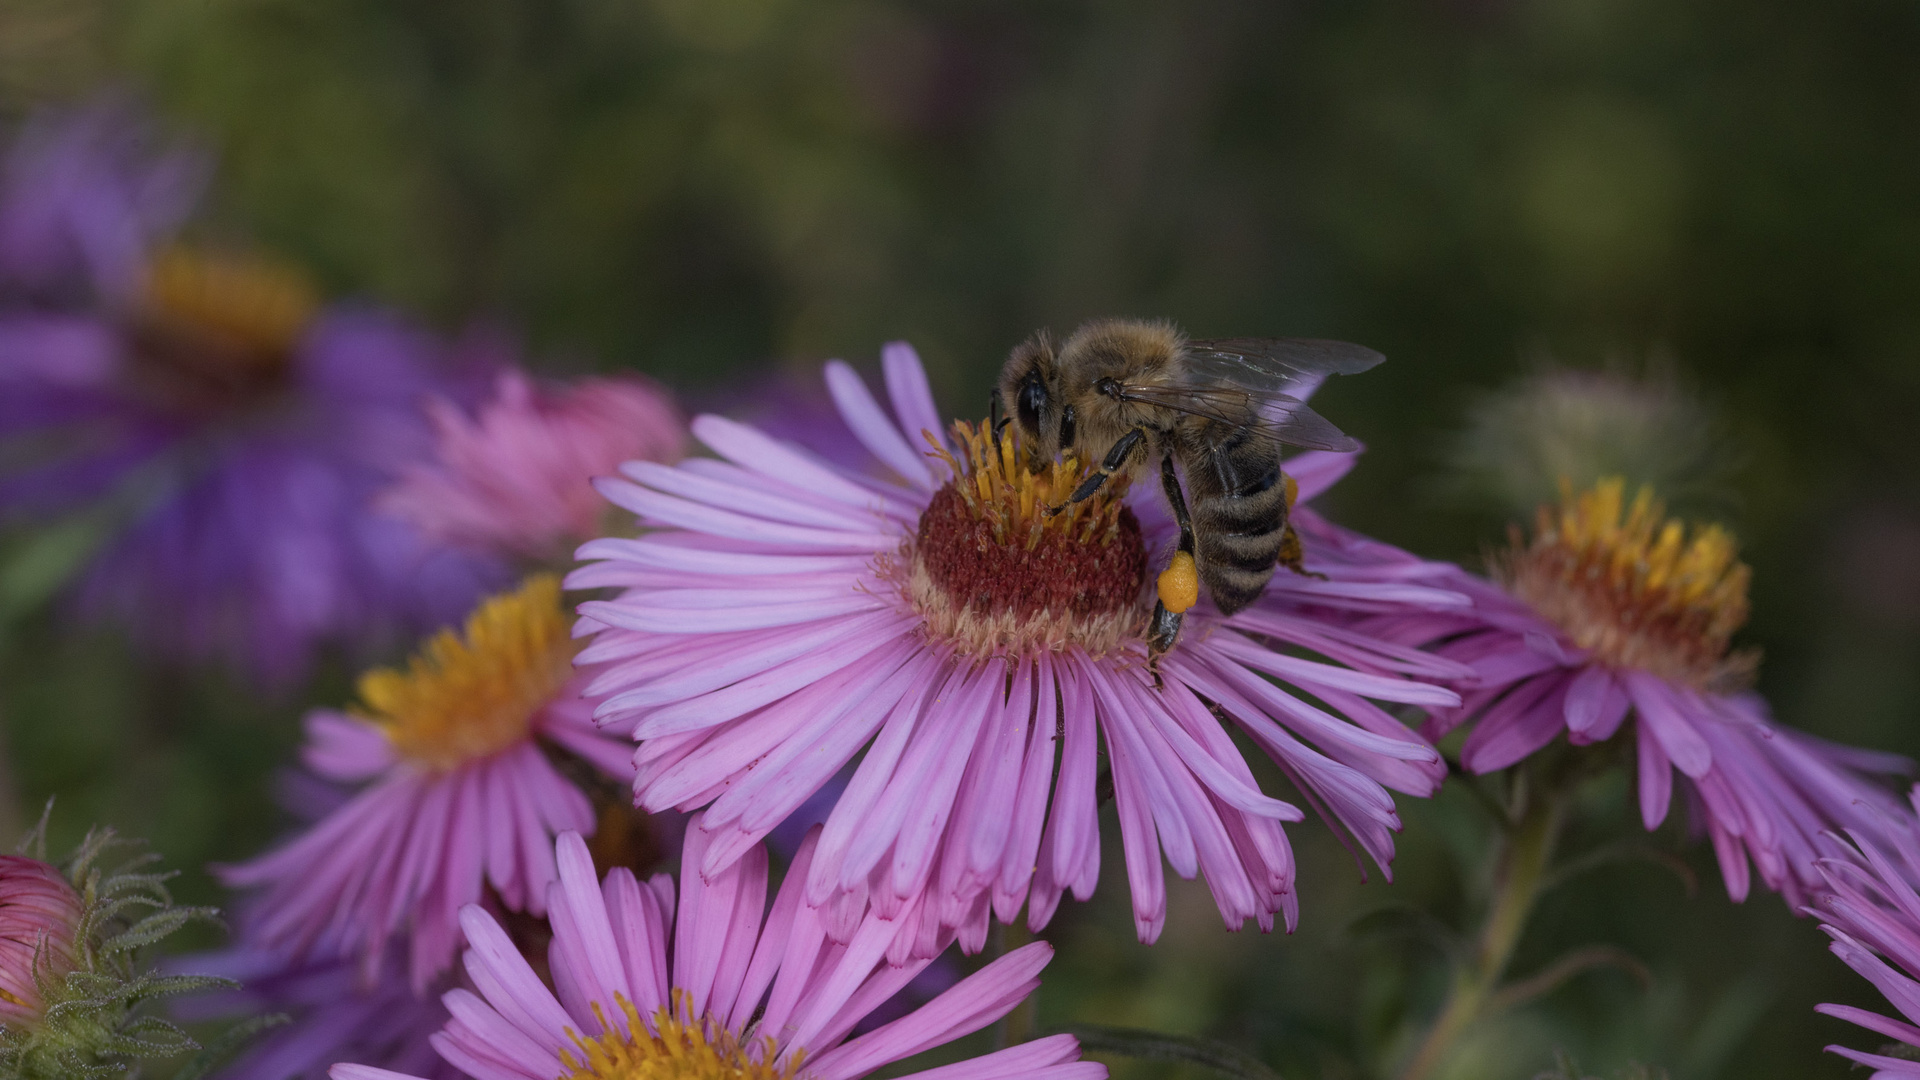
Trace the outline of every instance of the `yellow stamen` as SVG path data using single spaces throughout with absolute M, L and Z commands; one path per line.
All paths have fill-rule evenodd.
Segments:
M 1750 676 L 1757 658 L 1751 651 L 1729 652 L 1730 639 L 1747 619 L 1750 570 L 1738 559 L 1735 538 L 1718 524 L 1696 528 L 1690 536 L 1681 521 L 1666 519 L 1663 505 L 1643 486 L 1629 504 L 1622 478 L 1607 478 L 1576 497 L 1565 480 L 1559 509 L 1541 508 L 1530 543 L 1516 533 L 1512 548 L 1495 567 L 1508 589 L 1565 630 L 1574 641 L 1615 667 L 1637 668 L 1703 688 L 1726 687 Z
M 382 728 L 400 755 L 441 771 L 504 750 L 527 736 L 533 715 L 555 696 L 571 675 L 571 659 L 575 650 L 560 604 L 560 581 L 550 573 L 530 577 L 518 591 L 490 598 L 467 620 L 464 639 L 448 629 L 437 634 L 413 657 L 405 671 L 385 667 L 365 673 L 358 684 L 368 720 Z
M 1128 481 L 1123 477 L 1111 478 L 1099 494 L 1051 514 L 1092 470 L 1069 456 L 1038 473 L 1029 472 L 1010 429 L 1003 432 L 997 446 L 987 425 L 977 427 L 965 421 L 956 421 L 951 432 L 962 449 L 958 458 L 937 446 L 934 451 L 963 480 L 957 487 L 973 517 L 992 523 L 995 540 L 1023 539 L 1030 551 L 1049 533 L 1089 542 L 1116 523 Z
M 780 1059 L 772 1038 L 744 1041 L 712 1017 L 690 1018 L 685 991 L 675 990 L 673 1010 L 662 1007 L 653 1013 L 651 1031 L 625 996 L 615 996 L 626 1022 L 621 1025 L 609 1024 L 598 1002 L 592 1007 L 604 1033 L 588 1040 L 569 1030 L 577 1051 L 560 1049 L 560 1058 L 567 1071 L 558 1080 L 793 1080 L 804 1056 L 800 1050 Z
M 227 251 L 204 251 L 177 245 L 158 252 L 148 267 L 145 298 L 152 315 L 164 324 L 188 332 L 212 337 L 222 360 L 240 367 L 271 367 L 283 362 L 319 305 L 318 293 L 306 276 L 290 266 L 256 256 Z

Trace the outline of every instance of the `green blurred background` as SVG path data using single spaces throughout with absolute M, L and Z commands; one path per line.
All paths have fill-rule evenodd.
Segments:
M 1920 5 L 1892 0 L 1415 0 L 1359 3 L 905 2 L 825 0 L 0 0 L 0 108 L 9 124 L 36 104 L 126 86 L 220 154 L 213 221 L 308 263 L 336 293 L 372 295 L 454 328 L 479 315 L 519 327 L 547 370 L 639 368 L 712 402 L 774 367 L 809 374 L 827 356 L 870 362 L 885 339 L 914 341 L 950 411 L 975 414 L 1005 348 L 1034 328 L 1103 314 L 1168 315 L 1198 334 L 1341 336 L 1382 349 L 1389 365 L 1326 390 L 1321 409 L 1372 448 L 1329 507 L 1345 522 L 1425 554 L 1476 561 L 1502 519 L 1444 479 L 1445 448 L 1477 396 L 1547 362 L 1667 369 L 1720 410 L 1742 466 L 1725 503 L 1756 572 L 1749 642 L 1766 650 L 1761 683 L 1783 720 L 1833 738 L 1920 755 L 1920 82 Z M 1305 929 L 1293 937 L 1224 936 L 1202 888 L 1175 888 L 1167 937 L 1153 950 L 1132 943 L 1116 850 L 1099 899 L 1055 923 L 1063 954 L 1042 997 L 1042 1023 L 1083 1019 L 1218 1036 L 1256 1051 L 1291 1077 L 1359 1075 L 1435 1000 L 1434 956 L 1415 940 L 1350 930 L 1357 916 L 1395 904 L 1461 917 L 1484 829 L 1458 794 L 1411 806 L 1395 886 L 1357 884 L 1351 863 L 1316 824 L 1298 828 Z M 1649 963 L 1650 990 L 1613 971 L 1589 975 L 1488 1032 L 1460 1076 L 1529 1078 L 1564 1047 L 1600 1076 L 1641 1060 L 1686 1078 L 1839 1077 L 1848 1071 L 1821 1044 L 1875 1038 L 1811 1013 L 1815 1001 L 1874 999 L 1772 895 L 1729 906 L 1708 858 L 1670 825 L 1661 842 L 1690 853 L 1704 880 L 1692 899 L 1663 871 L 1634 868 L 1582 879 L 1550 899 L 1518 963 L 1527 972 L 1568 946 L 1613 941 Z M 268 703 L 221 678 L 143 668 L 119 644 L 43 621 L 14 629 L 0 662 L 7 815 L 59 793 L 58 838 L 96 818 L 151 837 L 187 874 L 184 894 L 215 895 L 199 865 L 256 851 L 281 826 L 268 798 L 272 771 L 289 762 L 303 703 L 344 701 L 351 672 L 332 669 L 288 699 Z M 1625 782 L 1589 793 L 1596 837 L 1637 830 Z

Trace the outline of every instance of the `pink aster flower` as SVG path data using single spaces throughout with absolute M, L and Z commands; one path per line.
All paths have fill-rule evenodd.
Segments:
M 81 897 L 59 869 L 43 861 L 16 855 L 0 855 L 0 1028 L 37 1022 L 43 1009 L 42 986 L 62 980 L 74 965 L 73 946 L 83 913 Z
M 509 909 L 541 913 L 554 875 L 550 839 L 566 829 L 592 834 L 596 820 L 590 800 L 543 754 L 542 743 L 560 748 L 619 781 L 631 778 L 626 746 L 595 731 L 579 691 L 555 577 L 539 574 L 517 591 L 490 599 L 469 619 L 463 639 L 443 630 L 405 670 L 377 669 L 360 679 L 363 715 L 321 710 L 309 716 L 305 762 L 311 770 L 337 783 L 366 785 L 358 794 L 276 851 L 220 872 L 228 885 L 267 889 L 253 943 L 293 954 L 358 955 L 372 983 L 394 934 L 408 934 L 410 974 L 416 991 L 450 963 L 459 944 L 458 911 L 483 897 L 483 887 Z
M 1613 478 L 1541 515 L 1534 534 L 1496 562 L 1497 585 L 1459 572 L 1456 586 L 1476 601 L 1472 613 L 1427 613 L 1369 621 L 1366 628 L 1404 642 L 1433 645 L 1439 654 L 1472 667 L 1479 677 L 1460 707 L 1436 711 L 1427 732 L 1435 739 L 1470 719 L 1476 722 L 1460 753 L 1465 768 L 1480 774 L 1512 766 L 1564 734 L 1572 745 L 1599 743 L 1629 729 L 1635 744 L 1640 810 L 1647 830 L 1659 826 L 1669 812 L 1677 769 L 1695 803 L 1696 817 L 1714 844 L 1729 894 L 1738 900 L 1748 895 L 1750 867 L 1797 907 L 1820 883 L 1818 837 L 1828 829 L 1855 828 L 1877 837 L 1905 816 L 1896 796 L 1873 775 L 1908 772 L 1912 764 L 1899 756 L 1838 746 L 1776 724 L 1760 696 L 1744 689 L 1758 656 L 1729 649 L 1732 635 L 1746 619 L 1748 569 L 1735 558 L 1732 536 L 1715 526 L 1687 534 L 1644 489 L 1629 505 L 1622 481 Z
M 1920 841 L 1910 820 L 1903 827 L 1886 830 L 1878 840 L 1857 832 L 1850 833 L 1852 846 L 1837 845 L 1843 853 L 1818 861 L 1824 888 L 1809 911 L 1822 921 L 1822 928 L 1832 939 L 1831 952 L 1874 985 L 1906 1019 L 1899 1020 L 1852 1006 L 1822 1003 L 1815 1010 L 1858 1025 L 1879 1035 L 1905 1044 L 1909 1052 L 1920 1056 L 1920 890 Z M 1825 1049 L 1876 1069 L 1871 1080 L 1917 1080 L 1920 1076 L 1920 1058 L 1868 1053 L 1834 1045 Z
M 857 911 L 867 903 L 901 928 L 892 958 L 924 954 L 949 926 L 977 949 L 991 908 L 1008 921 L 1031 896 L 1029 925 L 1044 926 L 1065 890 L 1084 900 L 1100 874 L 1097 808 L 1108 780 L 1117 805 L 1139 937 L 1154 941 L 1165 917 L 1162 853 L 1183 878 L 1205 873 L 1227 926 L 1297 919 L 1293 857 L 1281 825 L 1303 812 L 1262 792 L 1229 733 L 1237 726 L 1383 868 L 1399 823 L 1389 789 L 1428 796 L 1444 775 L 1439 755 L 1377 703 L 1452 706 L 1458 696 L 1422 680 L 1464 674 L 1459 665 L 1332 624 L 1320 614 L 1464 608 L 1464 597 L 1410 579 L 1397 557 L 1309 543 L 1305 562 L 1323 578 L 1280 573 L 1261 602 L 1229 618 L 1195 607 L 1155 686 L 1141 638 L 1152 598 L 1148 571 L 1172 552 L 1175 530 L 1159 492 L 1101 495 L 1049 516 L 1082 475 L 1067 464 L 1030 475 L 1013 446 L 998 447 L 965 423 L 946 436 L 917 356 L 900 343 L 884 352 L 890 415 L 846 364 L 828 364 L 825 379 L 847 427 L 895 479 L 830 463 L 741 423 L 703 415 L 692 430 L 720 459 L 628 464 L 599 490 L 650 530 L 639 538 L 589 542 L 569 587 L 623 589 L 616 599 L 582 605 L 583 661 L 606 665 L 589 688 L 600 723 L 638 739 L 636 799 L 645 810 L 704 808 L 701 873 L 721 873 L 865 750 L 807 868 L 808 902 Z M 1280 652 L 1308 648 L 1327 662 Z
M 549 905 L 554 936 L 548 953 L 553 989 L 539 978 L 492 917 L 473 905 L 461 911 L 468 940 L 466 970 L 478 992 L 452 990 L 444 1000 L 454 1019 L 432 1041 L 443 1057 L 477 1080 L 541 1080 L 652 1075 L 670 1058 L 676 1074 L 733 1076 L 748 1080 L 852 1080 L 982 1028 L 1008 1013 L 1034 990 L 1052 949 L 1039 941 L 1007 953 L 905 1017 L 849 1040 L 858 1021 L 912 980 L 928 961 L 893 968 L 883 960 L 892 928 L 868 911 L 845 945 L 830 940 L 820 913 L 802 902 L 804 870 L 817 851 L 817 832 L 804 843 L 769 911 L 766 898 L 768 863 L 764 847 L 754 847 L 709 879 L 691 870 L 702 862 L 705 832 L 690 828 L 676 905 L 673 881 L 662 874 L 643 884 L 624 868 L 613 869 L 597 884 L 586 846 L 576 834 L 562 834 L 554 850 L 559 874 Z M 934 1080 L 1103 1080 L 1105 1066 L 1080 1060 L 1077 1041 L 1061 1034 L 908 1076 Z M 332 1080 L 403 1080 L 402 1074 L 351 1063 L 334 1066 Z
M 428 408 L 436 434 L 435 461 L 406 470 L 402 480 L 382 496 L 381 505 L 438 540 L 514 555 L 540 557 L 598 534 L 606 507 L 589 482 L 628 460 L 675 462 L 685 453 L 685 424 L 665 389 L 639 377 L 589 378 L 568 386 L 541 386 L 515 370 L 499 375 L 495 395 L 472 417 L 454 402 L 437 398 Z

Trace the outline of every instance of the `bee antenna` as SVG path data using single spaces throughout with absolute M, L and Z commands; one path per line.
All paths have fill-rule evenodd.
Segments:
M 997 387 L 990 391 L 989 400 L 989 411 L 990 425 L 993 438 L 997 443 L 1010 419 L 1006 416 L 1000 391 Z

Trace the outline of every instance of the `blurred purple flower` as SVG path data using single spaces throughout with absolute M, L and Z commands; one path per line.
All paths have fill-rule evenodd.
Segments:
M 35 118 L 12 150 L 0 195 L 0 521 L 81 527 L 62 535 L 81 611 L 122 621 L 138 639 L 162 654 L 184 658 L 224 657 L 273 682 L 298 677 L 319 642 L 365 643 L 456 620 L 501 573 L 487 560 L 434 547 L 407 524 L 372 512 L 370 500 L 406 460 L 423 456 L 432 444 L 421 404 L 429 394 L 461 394 L 463 352 L 384 314 L 352 305 L 322 309 L 303 276 L 238 251 L 199 250 L 170 241 L 197 193 L 203 158 L 179 148 L 162 148 L 134 111 L 110 102 Z
M 204 995 L 177 1006 L 174 1015 L 184 1022 L 285 1013 L 290 1023 L 257 1037 L 243 1054 L 213 1075 L 216 1080 L 325 1080 L 330 1065 L 343 1060 L 366 1062 L 436 1080 L 454 1080 L 462 1074 L 438 1058 L 428 1039 L 450 1019 L 439 995 L 454 982 L 417 995 L 405 979 L 403 949 L 397 942 L 382 978 L 368 987 L 356 962 L 342 959 L 289 960 L 279 953 L 246 945 L 176 959 L 168 966 L 175 972 L 225 977 L 241 984 L 240 989 Z
M 133 303 L 150 247 L 185 223 L 198 198 L 208 172 L 207 157 L 188 146 L 162 138 L 129 101 L 112 95 L 80 108 L 44 110 L 29 119 L 8 154 L 0 180 L 0 295 L 10 304 L 26 298 L 49 310 L 104 302 L 117 307 Z

